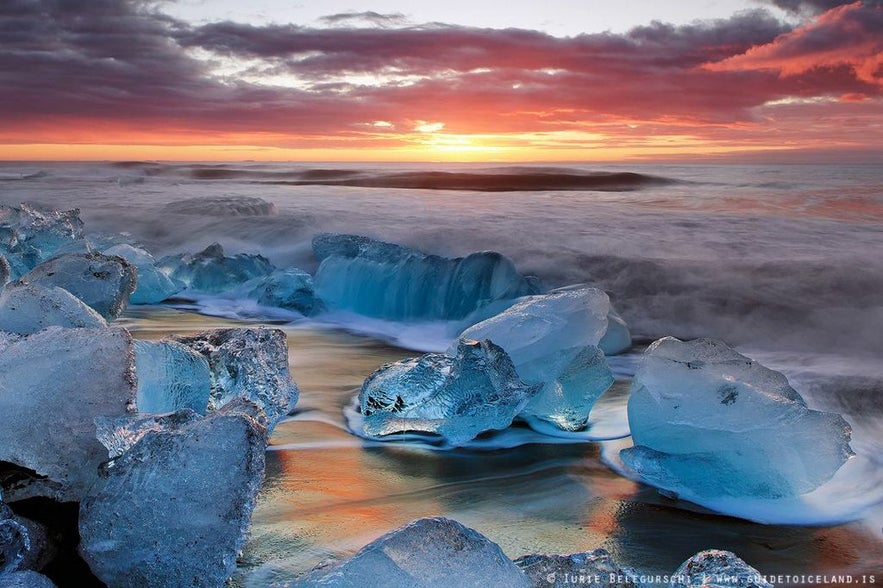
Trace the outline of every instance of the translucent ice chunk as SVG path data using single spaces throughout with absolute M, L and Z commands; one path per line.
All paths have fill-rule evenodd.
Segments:
M 128 304 L 129 298 L 136 286 L 136 269 L 122 257 L 104 255 L 99 253 L 72 253 L 59 256 L 40 264 L 22 278 L 22 281 L 48 286 L 57 286 L 65 289 L 91 307 L 106 319 L 111 319 L 121 314 Z
M 195 255 L 182 255 L 163 258 L 157 266 L 170 273 L 171 277 L 182 282 L 192 291 L 211 294 L 227 291 L 254 278 L 266 276 L 273 272 L 274 267 L 267 259 L 260 255 L 241 254 L 226 256 L 221 244 L 215 243 Z
M 340 588 L 360 588 L 381 584 L 387 588 L 447 588 L 453 586 L 504 586 L 514 588 L 530 588 L 531 582 L 505 555 L 500 547 L 481 534 L 452 520 L 444 518 L 423 518 L 383 536 L 365 547 L 350 559 L 340 564 L 320 566 L 294 582 L 293 588 L 320 586 Z
M 209 409 L 216 410 L 236 398 L 248 399 L 262 408 L 268 417 L 270 430 L 293 409 L 298 399 L 298 390 L 289 372 L 287 342 L 283 330 L 262 328 L 253 329 L 243 328 L 223 329 L 203 332 L 195 335 L 176 337 L 177 341 L 198 352 L 206 358 L 210 367 L 212 379 Z
M 0 588 L 56 588 L 56 585 L 47 577 L 39 573 L 30 570 L 27 570 L 4 574 L 0 574 Z
M 811 410 L 783 375 L 760 365 L 716 340 L 702 338 L 686 343 L 670 337 L 658 340 L 647 349 L 633 381 L 628 407 L 629 422 L 635 446 L 621 452 L 622 461 L 646 482 L 672 493 L 702 496 L 747 496 L 765 498 L 789 497 L 810 492 L 831 478 L 853 453 L 849 445 L 851 428 L 840 415 Z
M 525 382 L 542 386 L 539 392 L 527 406 L 523 414 L 548 421 L 565 430 L 578 430 L 586 425 L 591 408 L 614 381 L 613 375 L 598 345 L 607 330 L 610 307 L 608 296 L 599 289 L 582 286 L 557 290 L 547 294 L 525 297 L 505 311 L 465 330 L 460 337 L 467 339 L 488 339 L 504 348 L 511 358 L 518 373 Z
M 0 515 L 0 575 L 10 572 L 16 571 L 28 552 L 31 548 L 30 540 L 28 530 L 21 524 L 11 518 L 5 518 Z
M 187 408 L 204 415 L 207 409 L 211 392 L 211 375 L 208 360 L 199 353 L 180 343 L 173 341 L 154 342 L 139 340 L 134 342 L 136 374 L 138 380 L 137 395 L 137 405 L 139 413 L 165 413 Z
M 47 495 L 63 500 L 78 500 L 95 479 L 98 466 L 108 455 L 95 436 L 94 419 L 99 416 L 120 417 L 127 415 L 135 397 L 133 349 L 130 335 L 122 329 L 68 329 L 51 327 L 27 337 L 7 338 L 0 341 L 0 461 L 10 462 L 49 478 L 26 489 L 7 488 L 11 500 L 16 492 L 25 492 L 31 495 Z
M 536 281 L 528 279 L 518 273 L 509 259 L 495 252 L 474 253 L 464 258 L 447 258 L 422 253 L 402 246 L 353 235 L 320 234 L 313 239 L 314 253 L 321 262 L 315 277 L 316 293 L 330 308 L 345 309 L 367 316 L 392 320 L 455 320 L 463 318 L 495 301 L 512 299 L 538 291 Z
M 766 581 L 760 572 L 747 564 L 732 552 L 717 550 L 708 550 L 696 554 L 684 562 L 672 576 L 670 588 L 772 588 L 771 584 Z
M 79 210 L 60 211 L 44 210 L 22 203 L 20 207 L 0 206 L 0 251 L 7 259 L 11 268 L 11 277 L 18 278 L 40 263 L 64 251 L 85 250 L 85 243 L 83 239 L 83 224 L 79 217 Z
M 321 304 L 316 298 L 314 290 L 313 278 L 305 271 L 295 268 L 277 270 L 268 276 L 255 280 L 248 296 L 255 299 L 262 305 L 291 309 L 308 316 L 320 310 Z
M 244 409 L 246 401 L 237 401 L 215 413 L 198 419 L 184 418 L 144 434 L 131 448 L 102 467 L 102 478 L 81 502 L 79 525 L 81 540 L 80 551 L 94 573 L 109 586 L 222 586 L 235 569 L 237 555 L 244 542 L 255 500 L 263 479 L 267 430 Z M 250 411 L 260 411 L 252 405 Z
M 31 334 L 52 325 L 68 328 L 99 328 L 106 327 L 106 321 L 94 310 L 72 294 L 63 288 L 15 281 L 8 284 L 0 292 L 0 330 L 21 334 Z
M 145 250 L 129 244 L 117 244 L 104 250 L 105 255 L 114 255 L 124 258 L 137 269 L 137 286 L 130 298 L 130 304 L 156 304 L 170 297 L 185 288 L 184 284 L 177 280 L 173 280 L 159 269 L 153 256 Z
M 432 353 L 383 366 L 366 379 L 359 394 L 360 410 L 365 417 L 364 432 L 375 437 L 406 431 L 421 431 L 439 434 L 453 445 L 461 445 L 484 431 L 507 428 L 537 389 L 521 382 L 506 352 L 489 341 L 461 341 L 454 355 Z
M 200 419 L 200 415 L 189 409 L 184 409 L 167 414 L 140 416 L 132 416 L 119 418 L 99 417 L 95 418 L 96 430 L 96 437 L 107 450 L 109 458 L 113 459 L 121 455 L 130 449 L 145 435 L 150 432 L 159 432 L 172 429 L 176 429 Z
M 633 578 L 637 578 L 637 573 L 630 569 L 620 567 L 605 549 L 598 549 L 589 552 L 566 555 L 555 555 L 535 554 L 523 556 L 513 562 L 527 575 L 534 585 L 552 588 L 569 588 L 576 585 L 587 584 L 601 588 L 615 587 L 620 588 L 638 588 Z M 588 577 L 592 581 L 585 581 Z

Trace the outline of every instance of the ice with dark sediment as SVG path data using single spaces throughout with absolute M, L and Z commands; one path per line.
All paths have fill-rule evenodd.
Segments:
M 316 292 L 329 308 L 351 311 L 369 317 L 402 321 L 459 320 L 495 302 L 511 300 L 538 291 L 538 280 L 520 275 L 511 260 L 496 252 L 477 252 L 462 258 L 448 258 L 423 253 L 403 246 L 356 235 L 336 234 L 320 234 L 313 238 L 313 250 L 320 263 L 315 278 Z
M 613 383 L 614 377 L 598 344 L 608 330 L 608 316 L 611 310 L 608 296 L 601 290 L 583 285 L 523 298 L 503 312 L 464 330 L 461 339 L 488 339 L 501 346 L 511 358 L 518 373 L 525 382 L 541 386 L 522 412 L 523 416 L 547 421 L 564 430 L 573 431 L 586 427 L 591 409 L 597 400 Z
M 721 497 L 746 497 L 768 499 L 788 498 L 811 492 L 832 478 L 853 454 L 850 445 L 851 427 L 840 415 L 812 410 L 781 373 L 771 370 L 740 354 L 718 340 L 701 339 L 685 342 L 669 337 L 657 341 L 648 348 L 635 375 L 628 404 L 628 415 L 634 446 L 621 451 L 620 456 L 624 464 L 643 481 L 667 492 L 694 500 Z
M 137 408 L 140 413 L 165 413 L 187 408 L 204 415 L 208 407 L 211 393 L 211 373 L 208 361 L 203 355 L 179 342 L 171 341 L 154 342 L 138 339 L 134 344 L 136 373 L 138 382 L 137 391 Z
M 46 210 L 27 204 L 22 204 L 18 207 L 0 205 L 0 252 L 6 259 L 10 267 L 10 277 L 15 278 L 22 276 L 40 263 L 63 252 L 83 251 L 87 248 L 84 239 L 83 223 L 79 217 L 79 210 L 75 209 L 66 211 Z
M 215 294 L 228 291 L 252 279 L 269 275 L 276 269 L 264 256 L 241 253 L 228 257 L 220 244 L 214 243 L 196 254 L 167 256 L 157 262 L 157 266 L 175 280 L 181 281 L 190 291 L 207 294 Z
M 454 446 L 464 444 L 484 431 L 506 429 L 538 389 L 527 385 L 519 377 L 509 357 L 503 349 L 489 341 L 460 341 L 452 354 L 432 353 L 383 366 L 365 380 L 359 394 L 360 411 L 364 417 L 364 433 L 370 436 L 383 437 L 399 432 L 416 431 L 439 434 Z
M 119 243 L 104 249 L 103 254 L 118 256 L 124 258 L 137 269 L 137 285 L 129 300 L 133 304 L 156 304 L 172 296 L 185 288 L 185 284 L 178 280 L 174 280 L 160 270 L 154 257 L 146 250 L 127 243 Z
M 102 466 L 101 477 L 81 502 L 79 524 L 81 541 L 80 552 L 96 576 L 110 586 L 223 586 L 236 567 L 236 558 L 244 543 L 255 501 L 263 480 L 267 431 L 262 422 L 261 409 L 248 401 L 238 400 L 201 419 L 190 417 L 166 422 L 155 430 L 147 431 L 128 449 Z
M 320 311 L 323 306 L 316 296 L 313 279 L 309 273 L 296 268 L 289 268 L 275 271 L 265 277 L 257 278 L 246 284 L 248 288 L 247 296 L 255 300 L 261 305 L 294 310 L 306 316 L 310 316 Z
M 42 263 L 22 277 L 22 281 L 48 286 L 57 286 L 65 289 L 91 307 L 103 317 L 109 320 L 119 316 L 128 304 L 131 293 L 135 290 L 137 277 L 135 267 L 123 258 L 92 252 L 64 254 Z
M 211 392 L 208 406 L 209 410 L 216 410 L 237 398 L 250 400 L 262 408 L 267 415 L 270 430 L 295 407 L 298 397 L 298 389 L 291 377 L 288 361 L 288 351 L 285 333 L 280 330 L 261 327 L 257 328 L 236 328 L 208 331 L 188 336 L 176 336 L 174 340 L 199 353 L 207 360 L 211 374 Z
M 25 337 L 9 335 L 0 338 L 0 460 L 34 472 L 30 483 L 4 489 L 9 499 L 16 500 L 33 496 L 47 496 L 61 500 L 79 500 L 96 478 L 98 466 L 108 455 L 95 436 L 96 430 L 94 422 L 95 417 L 122 417 L 131 413 L 135 399 L 134 351 L 131 336 L 123 329 L 69 329 L 51 327 Z
M 599 548 L 590 552 L 562 555 L 531 554 L 518 558 L 513 562 L 529 577 L 534 587 L 567 588 L 575 585 L 588 584 L 602 588 L 616 587 L 627 588 L 638 588 L 635 579 L 639 575 L 633 570 L 619 566 L 608 551 Z
M 20 281 L 15 281 L 4 286 L 0 292 L 0 330 L 25 335 L 34 333 L 50 326 L 58 326 L 68 328 L 102 328 L 108 326 L 103 317 L 81 300 L 66 290 L 56 286 L 44 286 L 37 283 L 32 284 Z
M 0 578 L 3 574 L 17 571 L 31 548 L 30 537 L 27 529 L 20 523 L 13 519 L 12 512 L 0 500 Z
M 765 579 L 763 574 L 746 563 L 732 552 L 713 549 L 698 553 L 687 560 L 672 574 L 669 588 L 772 588 L 771 584 Z
M 304 588 L 318 586 L 341 588 L 359 588 L 381 584 L 388 588 L 446 588 L 451 586 L 472 587 L 506 586 L 513 588 L 530 588 L 531 582 L 503 552 L 500 547 L 478 532 L 450 519 L 438 517 L 418 519 L 377 539 L 344 562 L 320 565 L 294 582 L 291 588 Z

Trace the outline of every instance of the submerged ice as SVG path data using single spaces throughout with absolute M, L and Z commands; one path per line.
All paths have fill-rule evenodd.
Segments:
M 611 311 L 609 300 L 604 292 L 595 288 L 581 286 L 562 289 L 546 294 L 525 297 L 505 311 L 465 330 L 460 339 L 475 340 L 488 339 L 501 346 L 511 358 L 518 373 L 525 382 L 540 386 L 540 390 L 530 401 L 523 411 L 523 415 L 548 421 L 565 430 L 577 430 L 586 426 L 593 405 L 615 380 L 598 344 L 608 330 L 608 316 Z
M 319 234 L 313 240 L 313 251 L 321 263 L 315 277 L 316 293 L 330 308 L 352 311 L 366 316 L 390 320 L 414 321 L 425 320 L 459 320 L 495 302 L 511 300 L 538 291 L 537 280 L 520 275 L 509 259 L 496 252 L 477 252 L 462 258 L 448 258 L 426 254 L 403 246 L 354 235 L 336 234 Z
M 460 341 L 453 355 L 433 353 L 383 366 L 366 379 L 359 394 L 360 411 L 364 416 L 364 433 L 373 436 L 384 436 L 399 432 L 418 431 L 440 434 L 452 445 L 461 445 L 485 431 L 507 428 L 536 391 L 521 381 L 505 351 L 490 341 Z
M 762 498 L 780 498 L 808 493 L 830 479 L 853 453 L 849 445 L 851 428 L 840 415 L 811 410 L 782 374 L 769 369 L 736 352 L 718 340 L 702 339 L 685 342 L 670 337 L 658 340 L 647 349 L 633 381 L 628 406 L 629 423 L 635 447 L 621 451 L 621 460 L 644 481 L 665 491 L 689 497 L 742 496 Z

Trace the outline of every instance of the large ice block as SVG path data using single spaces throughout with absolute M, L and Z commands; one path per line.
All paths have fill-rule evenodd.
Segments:
M 305 271 L 295 268 L 277 270 L 265 277 L 256 279 L 249 292 L 249 296 L 263 305 L 294 310 L 307 316 L 312 315 L 322 308 L 322 304 L 316 298 L 312 276 Z
M 414 321 L 423 320 L 459 320 L 496 301 L 512 299 L 537 292 L 537 282 L 519 274 L 510 260 L 495 251 L 474 253 L 462 258 L 448 258 L 426 254 L 403 246 L 354 235 L 320 234 L 313 239 L 314 254 L 321 262 L 315 277 L 316 293 L 331 308 L 348 310 L 367 316 L 392 320 Z
M 465 330 L 460 337 L 464 339 L 488 339 L 501 346 L 510 356 L 518 373 L 525 382 L 542 386 L 523 411 L 525 415 L 546 420 L 565 430 L 577 430 L 585 427 L 592 407 L 613 382 L 614 378 L 603 353 L 597 346 L 607 331 L 610 306 L 607 294 L 596 288 L 581 286 L 557 290 L 547 294 L 525 297 L 505 311 Z
M 27 337 L 6 337 L 0 340 L 0 461 L 9 462 L 33 471 L 36 476 L 46 477 L 25 487 L 5 488 L 4 492 L 11 501 L 33 495 L 45 495 L 62 500 L 78 500 L 97 477 L 98 466 L 108 455 L 96 438 L 95 417 L 121 417 L 127 415 L 134 404 L 135 390 L 133 347 L 130 335 L 123 329 L 69 329 L 50 327 Z
M 22 204 L 18 207 L 0 205 L 0 251 L 10 264 L 12 278 L 20 277 L 40 263 L 56 255 L 66 251 L 84 251 L 86 247 L 84 239 L 83 224 L 79 217 L 79 209 L 65 211 L 44 210 L 28 204 Z
M 240 254 L 228 257 L 220 244 L 214 243 L 202 251 L 193 255 L 182 255 L 165 257 L 156 264 L 163 270 L 170 273 L 171 278 L 182 281 L 191 291 L 210 294 L 230 290 L 252 279 L 269 275 L 276 268 L 262 255 Z
M 94 310 L 78 298 L 63 288 L 15 281 L 8 284 L 0 291 L 0 330 L 24 335 L 31 334 L 50 326 L 58 326 L 68 328 L 102 328 L 107 326 L 106 321 Z
M 759 571 L 749 565 L 731 552 L 719 550 L 706 550 L 695 555 L 684 562 L 674 573 L 671 578 L 670 588 L 773 588 Z
M 121 257 L 92 252 L 64 254 L 42 263 L 22 277 L 22 281 L 48 286 L 55 286 L 63 288 L 84 302 L 106 319 L 112 319 L 121 314 L 128 304 L 130 296 L 136 286 L 136 270 L 130 263 Z
M 237 328 L 208 331 L 190 336 L 179 336 L 174 339 L 199 353 L 207 359 L 211 372 L 212 379 L 209 409 L 216 410 L 236 398 L 248 399 L 262 408 L 268 417 L 270 430 L 295 407 L 298 397 L 298 390 L 289 372 L 287 341 L 283 330 L 262 328 Z
M 158 268 L 154 257 L 144 249 L 128 244 L 116 244 L 104 250 L 104 254 L 118 256 L 124 258 L 137 269 L 137 285 L 129 300 L 133 304 L 156 304 L 172 296 L 185 288 L 184 284 L 177 280 L 173 280 Z
M 432 588 L 505 586 L 509 588 L 530 588 L 531 582 L 502 551 L 500 547 L 481 534 L 453 520 L 439 517 L 418 519 L 403 527 L 387 534 L 366 546 L 350 559 L 338 564 L 319 566 L 293 583 L 292 588 L 324 587 L 345 588 L 361 588 L 381 585 L 387 588 Z
M 134 342 L 136 374 L 138 383 L 137 390 L 137 408 L 140 413 L 165 413 L 187 408 L 204 415 L 208 407 L 211 391 L 211 375 L 208 360 L 199 353 L 178 342 L 172 341 L 155 342 L 139 340 Z
M 263 479 L 267 431 L 255 416 L 261 409 L 241 399 L 208 416 L 194 420 L 189 418 L 166 422 L 166 426 L 146 433 L 129 449 L 102 467 L 102 478 L 81 502 L 79 525 L 82 555 L 96 576 L 110 586 L 223 586 L 235 568 L 237 556 L 244 542 L 255 500 Z
M 383 366 L 365 380 L 359 394 L 360 411 L 364 416 L 364 433 L 373 436 L 384 436 L 403 431 L 419 431 L 439 434 L 453 445 L 461 445 L 484 431 L 507 428 L 537 390 L 521 381 L 505 351 L 490 341 L 461 341 L 453 355 L 432 353 Z
M 782 374 L 769 369 L 738 353 L 722 342 L 710 338 L 685 342 L 669 337 L 655 342 L 647 349 L 633 381 L 628 407 L 629 423 L 635 447 L 621 451 L 622 461 L 646 482 L 672 493 L 699 496 L 747 496 L 765 498 L 789 497 L 810 492 L 831 478 L 853 453 L 849 445 L 851 428 L 840 415 L 811 410 Z

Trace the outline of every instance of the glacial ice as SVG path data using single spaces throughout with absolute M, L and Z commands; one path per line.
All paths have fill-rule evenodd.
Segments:
M 178 342 L 172 341 L 153 342 L 137 339 L 134 343 L 136 373 L 138 382 L 137 391 L 137 408 L 140 413 L 165 413 L 187 408 L 204 415 L 208 407 L 211 391 L 211 374 L 208 361 L 201 354 Z
M 175 340 L 196 351 L 206 358 L 210 368 L 212 381 L 209 410 L 217 410 L 235 398 L 242 398 L 252 401 L 263 409 L 268 417 L 270 430 L 295 407 L 298 397 L 298 388 L 291 378 L 288 363 L 287 341 L 283 331 L 261 327 L 253 329 L 245 328 L 222 329 L 204 332 L 189 336 L 175 336 Z
M 137 285 L 129 300 L 133 304 L 156 304 L 172 296 L 186 287 L 182 282 L 170 278 L 157 267 L 155 258 L 147 251 L 129 244 L 122 243 L 104 249 L 103 254 L 122 257 L 137 268 Z
M 31 548 L 29 535 L 27 530 L 23 525 L 11 518 L 0 515 L 0 577 L 5 573 L 13 572 L 17 570 Z
M 79 217 L 79 210 L 59 211 L 45 211 L 27 204 L 22 204 L 18 207 L 0 205 L 0 252 L 8 261 L 11 271 L 10 278 L 19 278 L 40 263 L 60 253 L 85 249 L 83 224 Z
M 107 450 L 110 460 L 118 457 L 133 447 L 143 437 L 150 432 L 160 432 L 171 429 L 177 429 L 192 422 L 198 421 L 202 416 L 191 409 L 182 409 L 174 412 L 162 414 L 153 414 L 122 417 L 99 417 L 95 418 L 96 432 L 96 437 Z
M 364 432 L 371 436 L 383 436 L 406 431 L 419 431 L 439 434 L 453 445 L 462 445 L 484 431 L 507 428 L 537 389 L 526 385 L 519 378 L 509 357 L 503 349 L 489 341 L 461 341 L 453 354 L 432 353 L 383 366 L 368 377 L 363 384 L 359 396 L 360 411 L 364 416 Z
M 292 588 L 305 588 L 318 586 L 340 588 L 362 588 L 380 583 L 387 588 L 447 588 L 452 586 L 471 587 L 504 586 L 514 588 L 529 588 L 532 582 L 505 556 L 500 547 L 481 534 L 453 520 L 439 517 L 418 519 L 381 537 L 366 546 L 351 558 L 341 563 L 319 566 L 293 583 Z
M 25 487 L 5 488 L 9 498 L 15 500 L 32 496 L 47 496 L 61 500 L 78 500 L 96 478 L 98 465 L 106 459 L 106 452 L 96 438 L 94 419 L 101 416 L 120 417 L 127 415 L 135 400 L 134 356 L 131 336 L 123 329 L 69 329 L 51 327 L 26 337 L 7 336 L 0 340 L 0 460 L 34 471 L 37 476 L 46 476 Z
M 306 316 L 313 315 L 321 309 L 321 302 L 316 299 L 314 288 L 313 278 L 305 271 L 295 268 L 274 271 L 266 277 L 253 280 L 254 284 L 250 289 L 248 296 L 256 300 L 263 305 L 294 310 Z
M 222 586 L 235 568 L 263 478 L 267 431 L 255 417 L 261 409 L 246 401 L 238 400 L 216 412 L 198 419 L 185 418 L 143 435 L 131 448 L 102 466 L 101 478 L 81 502 L 79 525 L 82 555 L 96 576 L 111 586 Z
M 562 555 L 531 554 L 518 558 L 514 562 L 529 578 L 535 587 L 566 588 L 583 584 L 604 588 L 637 588 L 637 584 L 630 579 L 637 576 L 636 572 L 630 569 L 620 567 L 613 559 L 608 551 L 600 548 L 590 552 Z M 587 577 L 592 580 L 586 582 Z
M 47 577 L 39 573 L 28 570 L 23 571 L 0 574 L 0 588 L 56 588 L 56 585 Z
M 495 252 L 473 253 L 464 258 L 447 258 L 422 253 L 403 246 L 354 235 L 320 234 L 313 239 L 313 250 L 320 263 L 315 278 L 316 293 L 330 308 L 347 310 L 371 317 L 392 320 L 412 321 L 423 320 L 459 320 L 496 301 L 509 300 L 538 291 L 536 280 L 527 278 L 519 274 L 509 259 Z
M 42 263 L 22 277 L 22 281 L 47 286 L 57 286 L 63 288 L 84 302 L 105 318 L 109 320 L 119 316 L 128 304 L 130 296 L 136 286 L 136 272 L 134 267 L 123 258 L 94 252 L 65 254 Z
M 622 450 L 620 456 L 625 465 L 647 483 L 669 492 L 687 497 L 745 496 L 759 498 L 792 497 L 810 492 L 831 478 L 853 453 L 849 445 L 851 429 L 841 415 L 811 410 L 782 374 L 766 368 L 714 339 L 699 339 L 687 342 L 669 337 L 657 341 L 648 348 L 635 375 L 628 404 L 628 417 L 635 447 Z
M 631 347 L 632 343 L 631 334 L 626 322 L 611 305 L 607 316 L 608 324 L 607 329 L 600 341 L 598 345 L 606 355 L 614 355 L 625 352 Z
M 719 550 L 707 550 L 690 557 L 673 573 L 669 588 L 772 588 L 771 584 L 764 579 L 762 574 L 731 552 Z
M 50 326 L 58 326 L 68 328 L 102 328 L 107 326 L 106 321 L 94 310 L 78 298 L 63 288 L 15 281 L 8 284 L 0 291 L 0 330 L 25 335 L 34 333 Z
M 192 291 L 209 294 L 221 293 L 236 287 L 254 278 L 268 276 L 276 268 L 262 255 L 239 254 L 227 257 L 221 245 L 216 242 L 202 251 L 193 255 L 168 256 L 156 263 L 159 268 L 169 273 L 172 279 L 181 281 Z
M 598 398 L 612 385 L 614 378 L 602 351 L 597 347 L 608 328 L 609 299 L 602 290 L 582 286 L 566 288 L 540 295 L 525 297 L 505 311 L 465 330 L 460 338 L 470 340 L 489 339 L 507 351 L 518 373 L 526 383 L 540 385 L 540 390 L 530 401 L 522 414 L 551 422 L 561 429 L 575 431 L 585 427 L 591 410 Z

